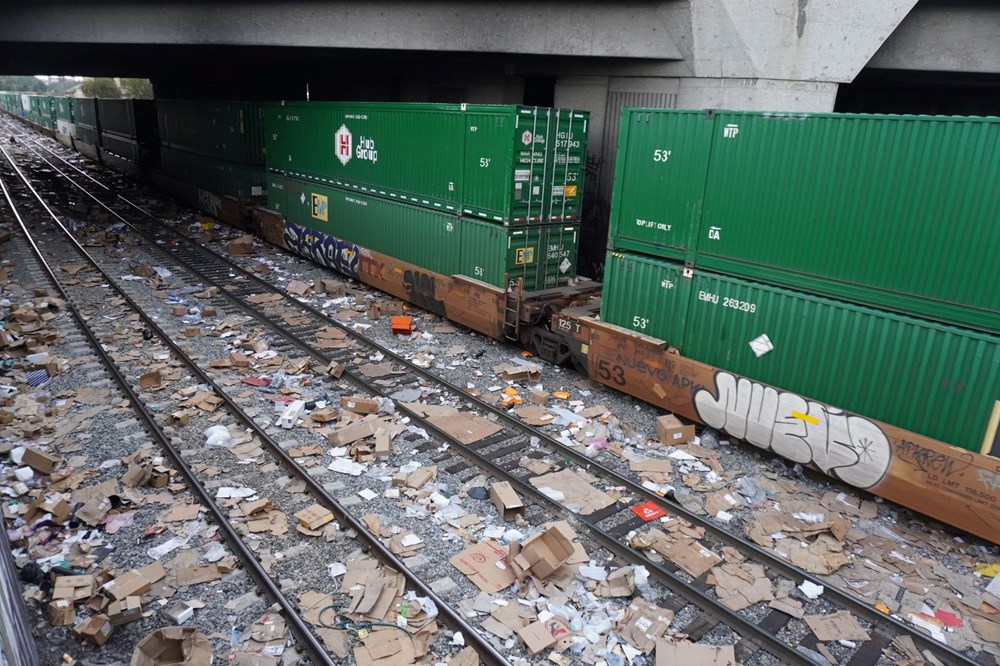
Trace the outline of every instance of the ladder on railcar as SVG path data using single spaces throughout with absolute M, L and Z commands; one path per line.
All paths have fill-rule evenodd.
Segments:
M 520 328 L 520 312 L 523 299 L 523 278 L 519 277 L 513 283 L 508 285 L 505 295 L 504 328 L 505 337 L 510 340 L 519 340 Z

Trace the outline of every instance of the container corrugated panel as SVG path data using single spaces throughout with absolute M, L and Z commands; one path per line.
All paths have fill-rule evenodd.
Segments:
M 71 102 L 73 111 L 74 122 L 78 127 L 83 126 L 92 129 L 98 129 L 97 108 L 97 100 L 93 98 L 73 98 Z
M 52 97 L 55 111 L 55 118 L 73 123 L 73 110 L 71 100 L 69 97 L 62 96 Z
M 493 105 L 318 103 L 297 102 L 265 105 L 265 136 L 268 168 L 298 177 L 492 221 L 513 224 L 548 221 L 554 215 L 567 219 L 578 219 L 582 198 L 588 114 L 531 107 Z M 556 139 L 560 126 L 565 135 L 562 147 Z
M 579 225 L 537 225 L 522 227 L 508 227 L 472 219 L 463 219 L 460 273 L 497 286 L 513 285 L 518 279 L 522 279 L 525 291 L 535 291 L 565 285 L 575 274 L 577 249 L 579 237 Z
M 155 102 L 151 100 L 123 99 L 97 99 L 100 127 L 101 133 L 112 133 L 125 137 L 134 139 L 144 145 L 157 143 L 157 126 Z
M 698 246 L 698 261 L 702 266 L 912 312 L 1000 333 L 1000 224 L 1000 119 L 812 114 L 720 113 L 708 174 L 705 211 Z M 732 138 L 720 137 L 725 127 L 738 132 Z
M 287 210 L 287 197 L 286 180 L 283 175 L 271 172 L 267 172 L 266 176 L 267 180 L 266 185 L 267 209 L 283 213 Z
M 980 450 L 994 404 L 1000 394 L 1000 338 L 911 317 L 704 271 L 696 271 L 692 279 L 683 278 L 679 264 L 634 254 L 624 259 L 609 256 L 601 316 L 607 321 L 666 340 L 686 356 L 780 388 L 972 450 Z M 678 288 L 663 289 L 664 277 L 690 282 Z M 758 357 L 750 342 L 762 348 L 773 347 Z M 632 270 L 620 271 L 615 267 L 627 260 Z
M 134 139 L 123 137 L 117 134 L 108 132 L 101 132 L 100 137 L 100 147 L 117 156 L 130 161 L 137 161 L 139 157 L 139 150 L 137 142 Z
M 453 274 L 458 270 L 461 245 L 461 229 L 454 215 L 369 195 L 364 193 L 333 188 L 308 181 L 286 178 L 287 218 L 299 225 L 315 229 L 344 241 L 348 241 L 445 275 Z
M 624 109 L 621 114 L 610 225 L 609 248 L 637 251 L 656 256 L 682 260 L 690 259 L 690 248 L 700 224 L 704 199 L 706 173 L 715 125 L 713 117 L 703 111 Z
M 261 104 L 256 102 L 183 100 L 157 100 L 157 114 L 160 139 L 163 145 L 220 159 L 247 164 L 264 164 L 264 154 Z
M 223 160 L 215 159 L 202 155 L 165 147 L 160 148 L 160 164 L 163 171 L 210 192 L 243 200 L 250 200 L 264 195 L 267 174 L 262 165 L 239 164 Z
M 76 141 L 96 147 L 100 147 L 100 137 L 99 132 L 95 129 L 77 124 L 75 126 L 75 134 L 74 138 Z

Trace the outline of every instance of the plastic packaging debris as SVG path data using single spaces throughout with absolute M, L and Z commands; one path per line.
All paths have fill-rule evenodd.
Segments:
M 815 584 L 809 581 L 802 581 L 804 582 L 797 587 L 806 595 L 806 597 L 812 600 L 818 599 L 824 592 L 824 586 Z
M 232 443 L 232 439 L 228 430 L 225 426 L 216 425 L 210 427 L 203 432 L 206 438 L 206 446 L 213 447 L 221 447 L 228 448 Z
M 743 497 L 747 504 L 753 507 L 758 508 L 764 505 L 767 497 L 765 492 L 756 481 L 747 477 L 739 477 L 736 481 L 734 490 Z

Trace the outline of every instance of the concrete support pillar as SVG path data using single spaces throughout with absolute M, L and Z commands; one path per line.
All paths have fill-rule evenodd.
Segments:
M 713 78 L 694 77 L 678 79 L 679 87 L 676 107 L 698 109 L 707 108 L 764 111 L 794 111 L 827 112 L 833 111 L 838 87 L 837 83 L 829 82 L 762 79 L 758 78 Z

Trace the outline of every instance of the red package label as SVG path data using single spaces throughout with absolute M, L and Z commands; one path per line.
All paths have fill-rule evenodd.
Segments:
M 647 522 L 657 519 L 666 515 L 666 511 L 652 500 L 647 502 L 630 508 L 639 518 L 646 522 Z

